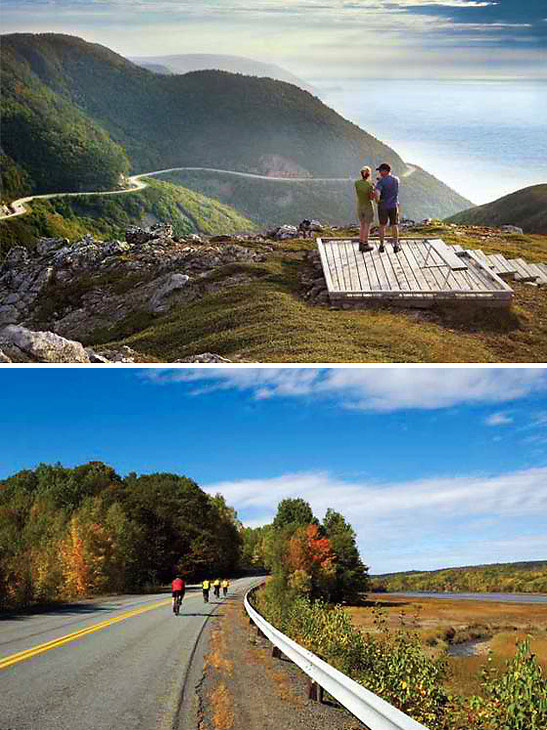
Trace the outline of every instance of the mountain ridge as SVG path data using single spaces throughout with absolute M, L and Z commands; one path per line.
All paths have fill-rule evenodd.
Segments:
M 447 221 L 459 224 L 484 225 L 490 226 L 515 225 L 523 229 L 524 233 L 547 233 L 547 183 L 533 185 L 520 189 L 488 203 L 467 209 L 447 218 Z
M 280 66 L 237 55 L 196 53 L 197 54 L 177 54 L 161 56 L 143 56 L 129 57 L 130 61 L 150 70 L 155 70 L 156 73 L 181 74 L 199 70 L 217 70 L 243 74 L 251 76 L 266 77 L 290 83 L 317 96 L 319 92 L 314 87 Z
M 244 172 L 309 177 L 356 177 L 363 162 L 374 166 L 387 159 L 396 173 L 403 176 L 408 166 L 394 150 L 344 118 L 307 92 L 285 82 L 218 71 L 198 71 L 179 76 L 162 76 L 143 69 L 105 47 L 70 36 L 54 34 L 13 34 L 3 36 L 2 53 L 4 134 L 2 151 L 9 170 L 4 179 L 4 198 L 30 192 L 56 192 L 63 181 L 63 190 L 108 188 L 126 172 L 177 166 L 219 167 Z M 468 206 L 470 202 L 419 168 L 409 188 L 409 217 L 413 217 L 413 199 L 427 199 L 434 217 L 436 203 L 442 216 Z M 98 174 L 92 180 L 82 179 L 73 168 L 88 165 Z

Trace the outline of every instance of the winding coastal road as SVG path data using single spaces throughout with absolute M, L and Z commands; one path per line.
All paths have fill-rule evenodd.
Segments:
M 52 610 L 46 613 L 0 618 L 0 730 L 110 730 L 114 727 L 118 730 L 195 730 L 192 713 L 188 712 L 196 681 L 201 677 L 203 662 L 203 644 L 200 640 L 204 629 L 223 616 L 214 616 L 223 600 L 203 604 L 201 591 L 187 591 L 179 617 L 173 616 L 169 594 L 120 596 Z M 229 596 L 242 593 L 258 579 L 246 578 L 233 581 Z M 185 685 L 193 689 L 185 695 Z
M 0 215 L 0 220 L 5 220 L 26 214 L 30 211 L 25 205 L 35 200 L 44 200 L 61 197 L 112 195 L 126 194 L 139 191 L 147 187 L 147 183 L 143 182 L 143 178 L 179 171 L 192 171 L 211 172 L 219 174 L 226 174 L 245 178 L 286 182 L 348 182 L 353 178 L 315 178 L 275 177 L 235 171 L 200 167 L 176 167 L 143 173 L 129 177 L 128 181 L 131 187 L 120 190 L 84 192 L 63 192 L 29 196 L 14 200 L 9 206 L 12 212 Z M 405 178 L 412 174 L 416 168 L 407 164 L 407 169 L 403 175 Z

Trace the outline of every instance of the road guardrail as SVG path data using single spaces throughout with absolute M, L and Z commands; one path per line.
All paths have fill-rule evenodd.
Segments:
M 256 587 L 247 591 L 244 601 L 246 611 L 252 621 L 268 640 L 317 684 L 325 690 L 343 706 L 372 730 L 428 730 L 427 728 L 336 669 L 285 635 L 264 619 L 250 604 L 249 595 Z

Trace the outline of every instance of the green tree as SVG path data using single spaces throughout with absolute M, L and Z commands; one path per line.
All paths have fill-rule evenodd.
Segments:
M 273 522 L 274 528 L 279 528 L 291 525 L 295 527 L 304 527 L 310 524 L 318 524 L 318 520 L 314 516 L 311 508 L 308 502 L 301 498 L 288 498 L 281 501 L 278 506 L 276 515 Z
M 352 527 L 341 514 L 329 507 L 323 521 L 323 527 L 330 542 L 331 548 L 335 556 L 334 564 L 336 577 L 335 584 L 331 596 L 331 601 L 355 600 L 358 594 L 369 589 L 368 567 L 362 563 L 356 543 L 356 535 Z

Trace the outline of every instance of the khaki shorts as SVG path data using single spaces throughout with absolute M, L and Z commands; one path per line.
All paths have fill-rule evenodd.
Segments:
M 369 210 L 358 211 L 358 217 L 360 221 L 367 223 L 372 223 L 374 219 L 374 210 L 373 209 Z

